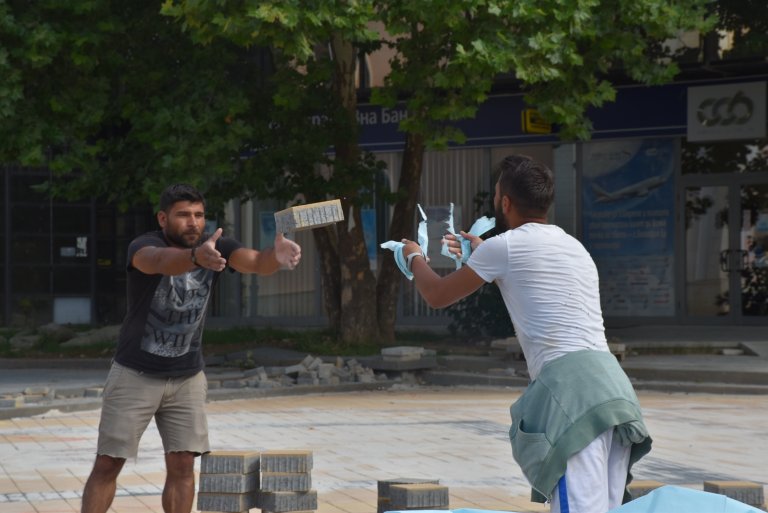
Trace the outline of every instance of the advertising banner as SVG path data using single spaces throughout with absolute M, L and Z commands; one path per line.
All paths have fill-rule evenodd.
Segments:
M 674 141 L 670 139 L 637 139 L 606 142 L 592 142 L 584 145 L 582 193 L 583 207 L 582 212 L 583 242 L 598 266 L 603 312 L 607 316 L 673 316 L 675 309 L 673 276 L 674 236 Z

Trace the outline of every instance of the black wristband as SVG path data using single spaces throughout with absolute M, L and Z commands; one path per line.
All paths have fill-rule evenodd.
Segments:
M 196 246 L 191 248 L 191 260 L 193 264 L 194 265 L 198 267 L 203 267 L 198 263 L 195 252 L 197 248 Z

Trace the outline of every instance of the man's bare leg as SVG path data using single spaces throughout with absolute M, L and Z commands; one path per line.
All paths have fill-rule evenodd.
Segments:
M 191 452 L 170 452 L 165 455 L 166 462 L 167 474 L 162 499 L 162 505 L 165 513 L 190 513 L 192 508 L 195 490 L 194 475 L 194 465 L 195 455 Z
M 82 500 L 81 513 L 106 513 L 110 507 L 114 498 L 116 491 L 116 484 L 117 478 L 125 462 L 124 458 L 115 458 L 105 455 L 97 455 L 94 466 L 85 486 Z

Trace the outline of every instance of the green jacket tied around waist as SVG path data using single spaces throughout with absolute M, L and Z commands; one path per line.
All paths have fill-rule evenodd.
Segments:
M 601 434 L 612 427 L 616 427 L 616 434 L 624 446 L 632 445 L 629 467 L 650 451 L 652 441 L 643 420 L 640 406 L 631 383 L 614 356 L 610 352 L 584 350 L 570 353 L 546 364 L 537 379 L 530 384 L 524 393 L 511 407 L 512 425 L 509 432 L 514 457 L 532 487 L 532 500 L 536 502 L 551 500 L 552 492 L 560 478 L 564 475 L 568 458 L 585 447 Z M 631 498 L 625 490 L 625 502 Z M 628 472 L 627 483 L 631 482 L 631 473 Z

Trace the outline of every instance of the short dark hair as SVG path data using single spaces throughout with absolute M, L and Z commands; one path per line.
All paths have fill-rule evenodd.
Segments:
M 205 207 L 205 200 L 202 194 L 194 187 L 188 184 L 174 184 L 167 187 L 162 193 L 160 197 L 159 207 L 160 211 L 167 212 L 176 202 L 183 201 L 188 201 L 194 203 L 202 203 Z
M 554 199 L 554 179 L 552 171 L 545 165 L 529 157 L 521 155 L 513 155 L 505 158 L 498 165 L 495 171 L 500 190 L 501 196 L 508 196 L 521 216 L 545 216 Z

